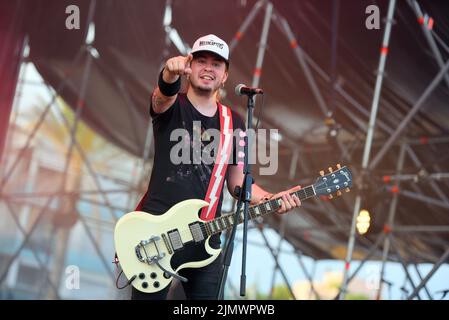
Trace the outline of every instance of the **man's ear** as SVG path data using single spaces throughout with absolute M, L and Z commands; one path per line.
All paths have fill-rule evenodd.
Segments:
M 227 80 L 228 76 L 228 71 L 225 71 L 224 76 L 222 81 L 222 85 L 224 85 Z

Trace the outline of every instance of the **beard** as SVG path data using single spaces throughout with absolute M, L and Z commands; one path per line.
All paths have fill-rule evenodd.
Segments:
M 200 84 L 195 81 L 192 80 L 192 78 L 189 78 L 189 83 L 190 85 L 197 95 L 204 96 L 209 96 L 215 94 L 218 90 L 220 86 L 219 84 L 215 84 L 215 85 L 211 87 L 209 86 L 205 86 Z

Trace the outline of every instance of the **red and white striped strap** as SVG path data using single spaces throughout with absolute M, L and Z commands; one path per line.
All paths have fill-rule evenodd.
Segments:
M 233 127 L 231 110 L 229 108 L 218 103 L 220 122 L 220 139 L 218 152 L 216 156 L 214 168 L 211 177 L 205 199 L 209 204 L 209 206 L 203 208 L 200 215 L 201 219 L 208 221 L 214 219 L 217 210 L 222 188 L 225 178 L 229 158 L 231 153 L 232 147 Z

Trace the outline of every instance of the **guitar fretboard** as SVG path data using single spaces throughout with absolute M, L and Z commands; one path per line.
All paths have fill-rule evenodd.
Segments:
M 208 236 L 224 231 L 224 230 L 232 228 L 234 224 L 235 214 L 231 213 L 232 214 L 226 214 L 207 222 L 202 226 L 202 230 L 205 235 Z M 281 205 L 281 198 L 274 198 L 276 199 L 271 199 L 263 203 L 249 207 L 249 217 L 251 220 L 272 213 L 277 212 Z M 312 185 L 299 190 L 295 192 L 291 193 L 291 195 L 295 195 L 302 201 L 316 195 Z M 237 224 L 243 223 L 243 209 L 239 213 L 237 220 Z

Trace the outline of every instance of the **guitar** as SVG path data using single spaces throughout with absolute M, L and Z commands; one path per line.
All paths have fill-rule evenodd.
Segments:
M 209 244 L 209 239 L 212 235 L 233 228 L 235 213 L 226 214 L 209 221 L 204 221 L 199 218 L 199 210 L 209 204 L 205 201 L 196 199 L 189 199 L 175 205 L 162 215 L 153 215 L 140 211 L 130 212 L 121 217 L 115 226 L 114 237 L 116 251 L 122 270 L 129 281 L 137 290 L 147 293 L 153 293 L 161 290 L 170 284 L 174 277 L 182 281 L 188 281 L 176 273 L 183 268 L 198 268 L 208 265 L 217 258 L 221 250 L 212 248 Z M 322 176 L 317 178 L 315 183 L 292 193 L 296 195 L 302 201 L 315 196 L 327 196 L 331 199 L 334 192 L 341 196 L 341 190 L 349 191 L 352 186 L 352 175 L 348 168 L 337 165 L 338 170 L 332 172 L 332 168 L 329 168 L 330 173 L 325 175 L 323 171 L 319 172 Z M 281 205 L 279 198 L 249 207 L 249 218 L 254 219 L 278 211 Z M 243 223 L 243 211 L 241 211 L 237 220 L 237 224 Z M 190 261 L 193 251 L 197 260 Z

